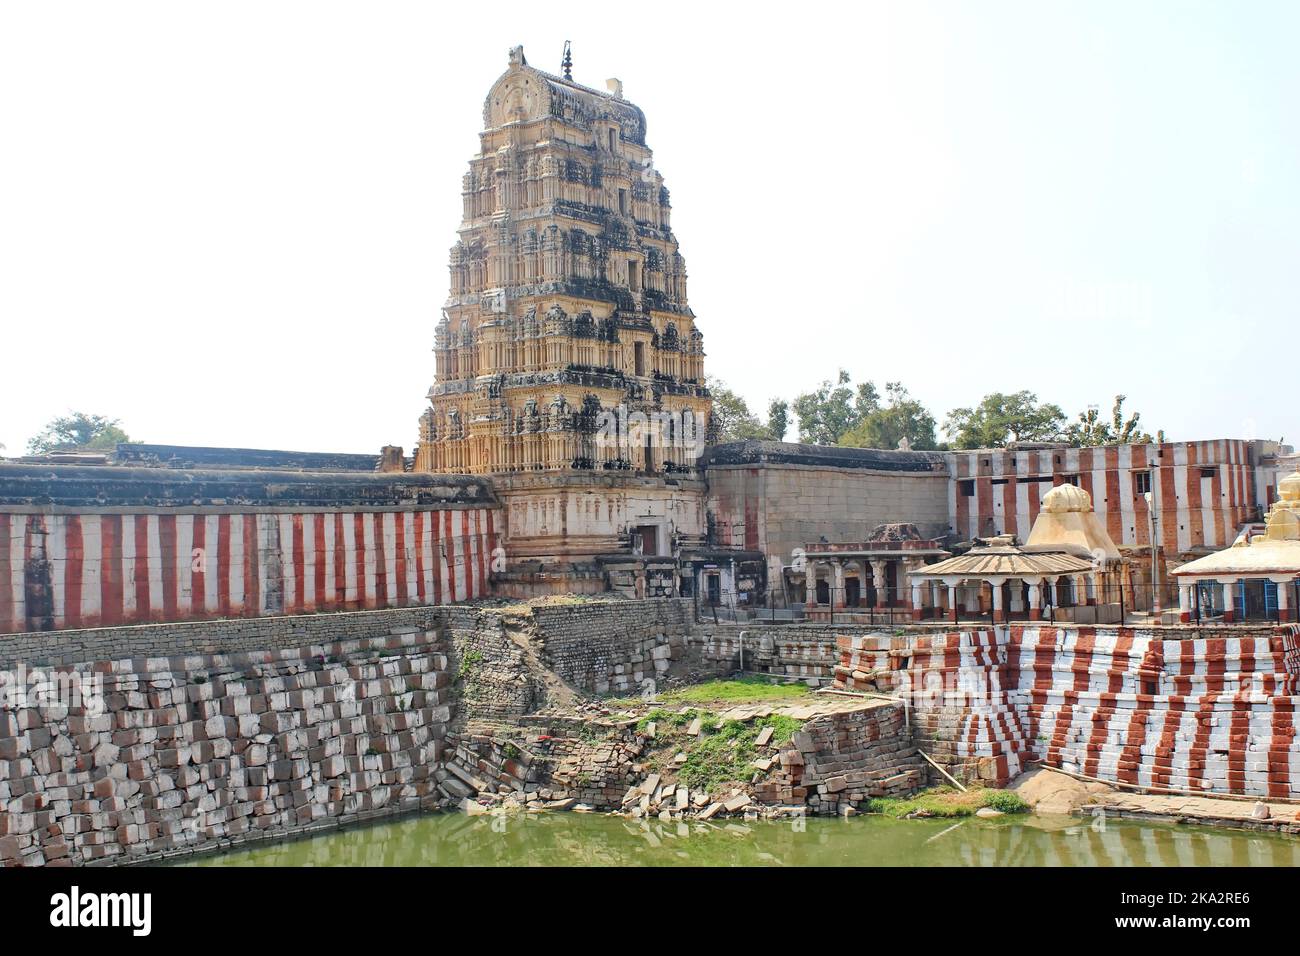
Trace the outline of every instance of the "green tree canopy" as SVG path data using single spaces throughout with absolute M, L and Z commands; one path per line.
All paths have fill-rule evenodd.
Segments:
M 29 454 L 42 454 L 61 449 L 90 449 L 101 450 L 112 449 L 119 443 L 130 442 L 129 437 L 120 426 L 119 420 L 74 411 L 66 416 L 55 418 L 36 436 L 29 441 L 27 448 Z
M 842 446 L 889 449 L 897 448 L 902 440 L 906 439 L 912 449 L 931 450 L 938 447 L 936 436 L 936 421 L 929 411 L 918 401 L 910 397 L 908 390 L 900 382 L 888 382 L 886 386 L 887 403 L 865 414 L 857 424 L 842 435 L 838 443 Z
M 1047 403 L 1039 404 L 1036 394 L 1027 390 L 1010 394 L 998 393 L 988 394 L 975 408 L 960 408 L 950 411 L 944 425 L 954 447 L 964 449 L 1003 447 L 1012 442 L 1060 440 L 1066 416 L 1058 405 Z
M 711 425 L 715 441 L 720 442 L 747 440 L 782 440 L 788 423 L 788 407 L 786 402 L 775 398 L 769 405 L 768 422 L 764 423 L 749 408 L 744 398 L 730 389 L 725 383 L 710 375 L 706 380 L 712 396 L 713 406 Z
M 1135 412 L 1125 418 L 1123 407 L 1127 396 L 1120 394 L 1115 397 L 1110 421 L 1106 421 L 1101 417 L 1098 406 L 1091 406 L 1077 416 L 1077 421 L 1069 425 L 1065 434 L 1066 440 L 1076 447 L 1085 447 L 1112 444 L 1139 444 L 1165 440 L 1163 431 L 1158 432 L 1156 439 L 1140 428 L 1141 414 Z
M 792 407 L 798 424 L 799 440 L 810 444 L 836 445 L 844 435 L 858 426 L 867 415 L 880 409 L 879 395 L 872 382 L 863 382 L 854 387 L 848 372 L 840 369 L 835 382 L 826 379 L 817 390 L 799 395 L 794 401 Z

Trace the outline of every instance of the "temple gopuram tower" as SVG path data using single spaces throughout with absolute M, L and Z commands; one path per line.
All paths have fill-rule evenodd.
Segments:
M 450 293 L 435 331 L 435 378 L 420 425 L 416 471 L 492 475 L 508 515 L 504 547 L 511 568 L 525 560 L 549 582 L 536 590 L 593 590 L 610 562 L 630 557 L 670 557 L 703 536 L 703 489 L 696 472 L 712 403 L 704 383 L 702 338 L 687 300 L 685 264 L 671 229 L 669 194 L 651 160 L 643 111 L 625 99 L 616 79 L 604 93 L 572 81 L 567 46 L 562 78 L 533 68 L 518 46 L 485 100 L 480 149 L 463 180 L 464 217 L 450 257 Z M 574 584 L 590 573 L 591 587 Z

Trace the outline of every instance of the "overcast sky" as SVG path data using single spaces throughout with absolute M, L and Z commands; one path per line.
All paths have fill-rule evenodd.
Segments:
M 1124 391 L 1147 425 L 1176 439 L 1300 437 L 1294 421 L 1300 263 L 1299 4 L 1169 2 L 776 4 L 304 3 L 7 3 L 0 7 L 0 436 L 11 456 L 51 417 L 75 409 L 118 417 L 133 438 L 154 442 L 371 453 L 389 442 L 411 450 L 433 370 L 432 329 L 448 290 L 447 255 L 461 216 L 460 179 L 476 147 L 484 96 L 518 43 L 534 66 L 557 72 L 564 39 L 573 40 L 575 80 L 600 88 L 614 76 L 648 116 L 648 140 L 667 185 L 710 370 L 760 408 L 773 396 L 792 397 L 844 366 L 858 378 L 903 381 L 938 417 L 989 392 L 1028 389 L 1074 413 Z

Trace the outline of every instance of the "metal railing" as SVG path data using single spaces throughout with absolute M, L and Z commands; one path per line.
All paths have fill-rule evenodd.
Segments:
M 694 596 L 696 622 L 734 622 L 779 624 L 806 621 L 892 626 L 919 623 L 995 623 L 1001 621 L 1124 625 L 1180 621 L 1181 613 L 1177 584 L 1160 587 L 1157 612 L 1156 589 L 1149 584 L 1102 584 L 1088 588 L 1059 584 L 1041 589 L 1035 607 L 1026 588 L 1015 583 L 1004 585 L 998 609 L 991 584 L 960 585 L 955 617 L 947 585 L 939 588 L 937 607 L 929 583 L 922 587 L 920 614 L 912 608 L 913 588 L 834 587 L 819 583 L 809 604 L 803 585 L 759 590 L 710 589 Z M 1233 590 L 1233 623 L 1280 623 L 1282 616 L 1275 586 L 1252 580 Z M 1201 585 L 1193 589 L 1187 613 L 1192 624 L 1225 622 L 1222 586 Z M 1289 587 L 1287 605 L 1294 609 L 1300 606 L 1300 581 Z

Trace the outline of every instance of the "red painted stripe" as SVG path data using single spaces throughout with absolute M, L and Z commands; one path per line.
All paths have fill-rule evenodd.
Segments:
M 305 587 L 305 555 L 303 531 L 303 515 L 294 513 L 291 517 L 291 531 L 292 545 L 291 552 L 292 574 L 295 585 L 295 591 L 292 612 L 301 613 L 306 610 L 304 595 Z
M 404 514 L 399 512 L 394 515 L 395 537 L 395 571 L 396 579 L 395 583 L 396 605 L 405 607 L 408 603 L 407 563 Z
M 365 523 L 365 515 L 357 512 L 353 517 L 354 522 L 356 591 L 353 607 L 366 608 L 370 606 L 365 566 L 366 553 L 364 533 Z
M 213 557 L 208 553 L 206 538 L 206 521 L 204 515 L 194 515 L 189 518 L 192 523 L 192 553 L 189 557 L 191 570 L 191 598 L 190 617 L 201 618 L 207 616 L 206 601 L 207 577 L 207 569 Z
M 992 534 L 996 531 L 993 520 L 993 494 L 991 480 L 987 475 L 981 475 L 976 481 L 979 534 L 983 535 Z
M 1177 534 L 1178 530 L 1177 509 L 1177 493 L 1175 479 L 1175 469 L 1172 464 L 1173 460 L 1172 446 L 1160 446 L 1168 450 L 1163 460 L 1165 464 L 1159 470 L 1161 484 L 1158 505 L 1159 512 L 1157 516 L 1160 522 L 1160 544 L 1169 555 L 1177 553 Z
M 383 514 L 375 511 L 372 515 L 376 577 L 375 599 L 376 607 L 386 607 L 389 603 L 389 583 L 387 573 L 387 544 L 384 537 L 383 528 Z
M 136 515 L 134 519 L 135 527 L 135 553 L 134 571 L 135 601 L 136 605 L 135 620 L 140 621 L 152 620 L 152 598 L 148 562 L 150 543 L 148 515 Z
M 75 628 L 82 626 L 82 580 L 84 556 L 83 534 L 80 515 L 69 515 L 66 520 L 65 543 L 65 559 L 63 572 L 64 592 L 64 619 L 62 623 L 56 621 L 56 626 Z M 57 575 L 53 586 L 58 586 Z
M 336 607 L 335 601 L 327 600 L 326 575 L 327 549 L 326 545 L 325 524 L 329 517 L 325 514 L 315 514 L 311 516 L 313 527 L 314 556 L 315 562 L 314 573 L 315 603 L 318 608 L 329 609 Z
M 231 515 L 221 513 L 218 517 L 217 561 L 216 562 L 218 614 L 224 617 L 230 616 L 232 611 L 231 606 L 230 577 L 232 570 Z
M 427 603 L 426 596 L 425 567 L 423 546 L 424 540 L 424 512 L 417 510 L 414 514 L 413 525 L 415 540 L 414 545 L 416 565 L 416 572 L 417 594 L 418 603 L 422 605 Z
M 1267 777 L 1268 783 L 1268 796 L 1273 797 L 1290 797 L 1290 752 L 1295 740 L 1294 713 L 1294 697 L 1279 697 L 1273 701 L 1272 724 L 1272 732 L 1269 745 Z
M 969 499 L 962 492 L 962 486 L 965 476 L 965 467 L 966 455 L 957 452 L 954 459 L 955 467 L 955 525 L 954 530 L 960 539 L 964 540 L 969 533 Z
M 100 522 L 101 529 L 100 582 L 100 625 L 113 626 L 122 624 L 124 619 L 124 586 L 122 568 L 122 515 L 102 515 Z
M 334 582 L 336 607 L 348 607 L 348 597 L 346 591 L 346 565 L 347 557 L 344 527 L 344 518 L 342 513 L 336 513 L 333 518 L 335 528 L 334 539 Z
M 496 533 L 494 523 L 494 512 L 491 508 L 486 510 L 487 530 L 487 543 L 490 558 L 489 571 L 492 569 L 492 564 L 495 560 L 495 552 L 497 547 L 496 538 Z
M 1201 488 L 1202 484 L 1201 471 L 1201 443 L 1188 443 L 1187 448 L 1187 500 L 1189 544 L 1193 547 L 1200 546 L 1205 544 Z
M 448 510 L 443 512 L 444 516 L 444 543 L 446 547 L 446 554 L 445 558 L 448 571 L 448 603 L 454 603 L 457 599 L 457 588 L 455 570 L 456 566 L 455 557 L 455 540 L 452 525 L 452 511 Z
M 20 630 L 22 625 L 17 623 L 13 598 L 13 573 L 11 557 L 11 518 L 9 514 L 0 513 L 0 632 L 8 633 Z
M 1124 543 L 1123 528 L 1125 503 L 1122 499 L 1119 471 L 1119 453 L 1117 447 L 1107 447 L 1105 451 L 1105 475 L 1107 504 L 1106 513 L 1106 525 L 1108 533 L 1116 545 Z
M 244 593 L 243 614 L 255 617 L 261 613 L 260 577 L 259 571 L 260 561 L 260 542 L 258 536 L 258 524 L 256 515 L 245 515 L 243 519 L 243 555 Z

